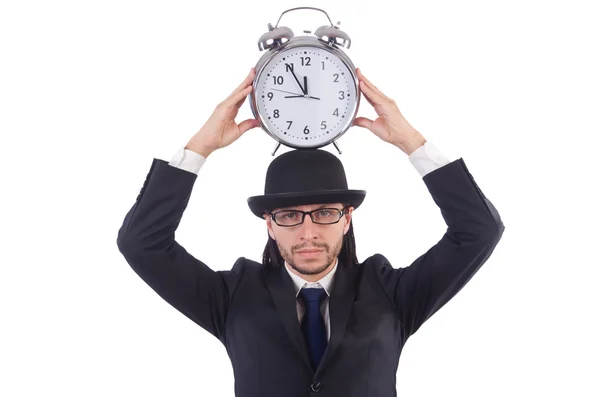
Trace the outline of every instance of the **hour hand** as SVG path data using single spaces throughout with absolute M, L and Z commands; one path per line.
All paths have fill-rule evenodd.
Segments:
M 293 95 L 291 96 L 286 96 L 283 98 L 310 98 L 319 100 L 321 99 L 313 96 L 301 95 Z
M 283 90 L 272 88 L 270 88 L 271 90 L 276 91 L 292 94 L 294 95 L 290 96 L 286 96 L 283 98 L 293 98 L 306 97 L 305 95 Z M 321 99 L 313 96 L 308 96 L 308 98 L 310 98 L 319 100 Z
M 308 95 L 308 85 L 307 76 L 304 76 L 304 92 L 306 97 L 319 100 L 321 99 L 316 97 Z

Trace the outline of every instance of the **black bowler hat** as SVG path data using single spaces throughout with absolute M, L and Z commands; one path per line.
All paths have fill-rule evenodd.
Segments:
M 344 203 L 358 208 L 365 198 L 366 190 L 348 190 L 346 176 L 342 163 L 336 156 L 329 152 L 317 149 L 295 149 L 287 152 L 279 156 L 269 164 L 266 176 L 264 195 L 251 197 L 247 199 L 250 209 L 256 216 L 263 218 L 264 213 L 273 209 L 291 206 L 315 204 Z

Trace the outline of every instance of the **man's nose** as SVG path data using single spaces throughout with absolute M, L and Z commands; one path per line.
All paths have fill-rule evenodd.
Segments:
M 304 220 L 302 224 L 300 225 L 301 229 L 301 235 L 305 238 L 312 238 L 314 234 L 314 229 L 316 225 L 312 220 L 310 214 L 305 214 Z

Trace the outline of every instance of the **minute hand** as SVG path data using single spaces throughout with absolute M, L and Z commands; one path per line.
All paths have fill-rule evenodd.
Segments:
M 304 94 L 306 95 L 307 94 L 304 88 L 296 76 L 294 72 L 293 68 L 290 68 L 290 70 L 294 78 Z

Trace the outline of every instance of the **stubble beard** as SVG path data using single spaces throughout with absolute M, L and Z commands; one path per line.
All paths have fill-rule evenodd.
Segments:
M 295 261 L 292 253 L 287 250 L 277 242 L 276 242 L 281 255 L 290 266 L 300 274 L 311 275 L 319 274 L 325 271 L 335 260 L 335 259 L 340 253 L 343 242 L 343 235 L 335 245 L 332 251 L 330 246 L 326 243 L 320 244 L 315 244 L 308 246 L 300 246 L 292 247 L 292 252 L 299 250 L 312 248 L 323 249 L 326 253 L 326 261 L 317 265 L 316 262 L 310 261 L 308 265 L 300 265 Z

